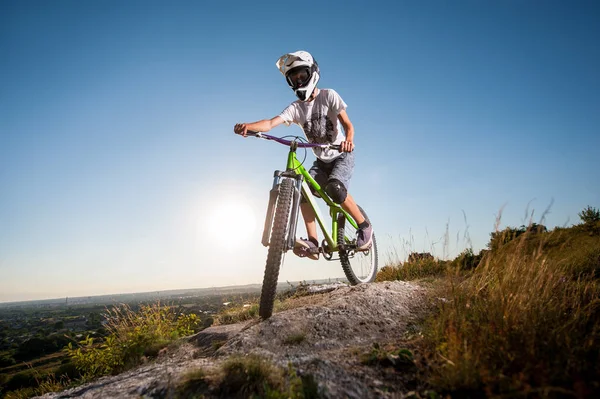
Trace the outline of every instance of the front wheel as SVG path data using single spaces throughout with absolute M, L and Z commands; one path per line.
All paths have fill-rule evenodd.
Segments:
M 288 223 L 294 191 L 294 180 L 287 178 L 282 180 L 279 189 L 272 228 L 272 232 L 270 237 L 268 253 L 261 293 L 259 309 L 259 315 L 264 319 L 269 318 L 272 314 L 276 292 L 279 272 L 285 248 Z
M 355 244 L 356 233 L 356 229 L 345 219 L 344 215 L 340 215 L 338 223 L 338 238 L 337 236 L 338 245 L 343 245 L 343 249 L 339 252 L 341 264 L 345 274 L 351 285 L 355 285 L 374 281 L 377 273 L 378 263 L 378 253 L 375 233 L 373 233 L 371 249 L 364 251 L 355 251 L 352 244 Z M 370 221 L 364 210 L 359 205 L 359 208 L 364 218 L 370 223 Z

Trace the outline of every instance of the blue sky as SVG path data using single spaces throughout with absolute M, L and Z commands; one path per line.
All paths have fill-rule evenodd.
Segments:
M 302 49 L 312 52 L 322 69 L 321 87 L 333 88 L 344 98 L 356 132 L 356 170 L 349 190 L 372 218 L 380 244 L 382 266 L 389 258 L 402 260 L 411 251 L 429 251 L 440 257 L 452 257 L 471 244 L 476 251 L 484 247 L 500 213 L 502 226 L 517 226 L 543 217 L 548 228 L 578 223 L 577 213 L 587 205 L 600 207 L 600 46 L 600 7 L 597 2 L 497 1 L 303 2 L 295 5 L 279 2 L 3 1 L 0 9 L 0 301 L 213 286 L 261 282 L 267 252 L 258 242 L 273 170 L 284 167 L 286 147 L 233 135 L 233 124 L 274 117 L 295 98 L 274 65 L 281 54 Z M 283 281 L 343 276 L 340 264 L 296 259 L 289 253 L 279 278 Z M 226 233 L 216 220 L 224 215 L 224 204 L 237 205 L 250 214 L 249 227 Z M 275 135 L 302 135 L 298 126 L 273 129 Z

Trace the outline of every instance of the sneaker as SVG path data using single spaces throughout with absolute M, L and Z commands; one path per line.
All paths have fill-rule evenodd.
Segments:
M 300 257 L 307 257 L 313 260 L 319 260 L 319 250 L 318 245 L 311 241 L 313 240 L 300 238 L 301 239 L 296 239 L 295 246 L 293 250 L 294 254 Z
M 357 234 L 357 239 L 356 243 L 357 247 L 356 249 L 360 251 L 364 251 L 369 249 L 372 245 L 373 231 L 371 224 L 369 224 L 366 228 L 358 229 Z

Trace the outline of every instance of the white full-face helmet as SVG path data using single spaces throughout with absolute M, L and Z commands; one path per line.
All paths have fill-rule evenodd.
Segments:
M 310 53 L 303 51 L 298 51 L 286 54 L 280 57 L 276 64 L 277 67 L 286 78 L 287 83 L 294 91 L 297 97 L 302 101 L 307 101 L 311 96 L 316 87 L 320 77 L 320 73 L 318 65 Z

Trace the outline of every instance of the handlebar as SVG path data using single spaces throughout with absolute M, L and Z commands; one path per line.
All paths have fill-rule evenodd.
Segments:
M 286 146 L 290 146 L 294 141 L 284 139 L 259 132 L 255 131 L 248 130 L 246 135 L 248 136 L 260 138 L 268 140 L 275 141 Z M 297 148 L 319 148 L 330 149 L 341 150 L 341 146 L 337 144 L 328 144 L 306 143 L 296 142 Z

